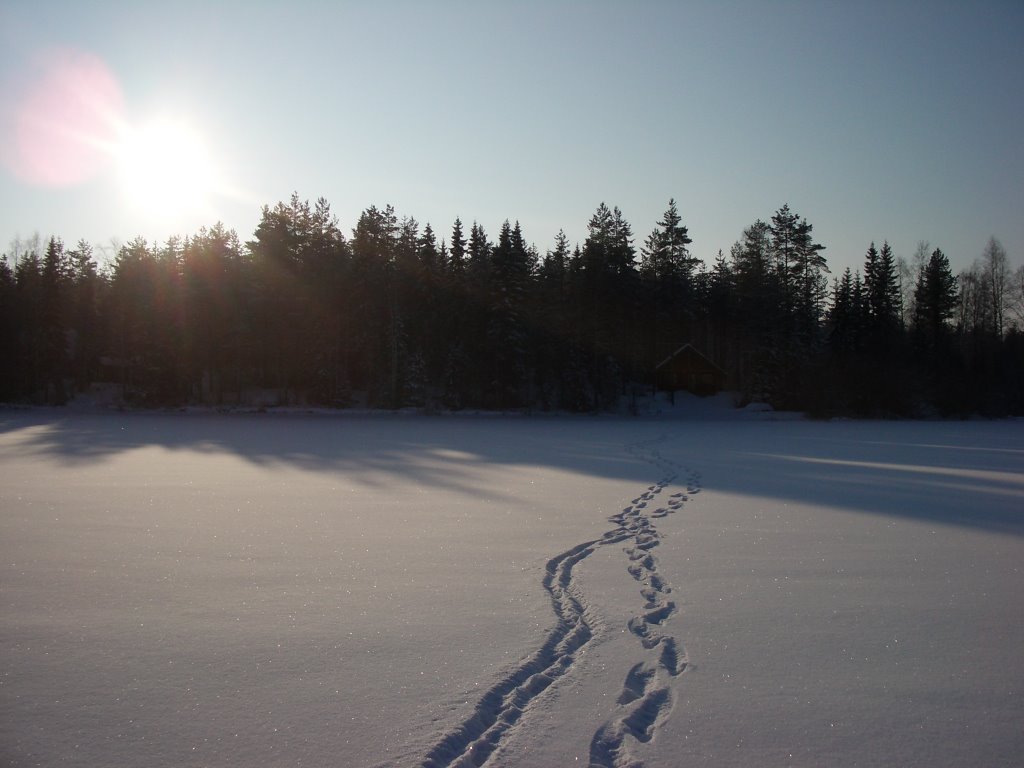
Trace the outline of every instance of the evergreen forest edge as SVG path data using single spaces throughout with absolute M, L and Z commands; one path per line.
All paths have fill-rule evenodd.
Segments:
M 0 400 L 60 404 L 97 381 L 117 382 L 124 402 L 144 406 L 240 403 L 248 390 L 273 391 L 276 404 L 314 404 L 345 408 L 358 400 L 373 408 L 610 411 L 628 394 L 651 389 L 656 364 L 688 342 L 720 367 L 742 399 L 820 416 L 1024 415 L 1024 266 L 1012 271 L 1002 246 L 993 237 L 972 267 L 954 276 L 944 252 L 921 243 L 910 264 L 895 259 L 888 243 L 868 246 L 862 270 L 830 276 L 823 246 L 813 240 L 813 226 L 784 204 L 770 219 L 750 224 L 730 250 L 708 265 L 690 255 L 691 239 L 673 200 L 639 249 L 620 209 L 601 204 L 590 219 L 584 244 L 571 247 L 563 231 L 543 256 L 526 242 L 518 223 L 505 222 L 493 243 L 481 225 L 456 219 L 447 238 L 388 207 L 364 209 L 349 238 L 344 235 L 326 200 L 304 201 L 298 197 L 265 208 L 250 242 L 220 224 L 159 246 L 138 238 L 120 248 L 110 266 L 100 270 L 88 242 L 15 243 L 0 265 Z

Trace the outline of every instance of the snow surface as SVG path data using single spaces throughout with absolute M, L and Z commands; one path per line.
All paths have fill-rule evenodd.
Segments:
M 807 422 L 687 398 L 638 418 L 144 414 L 31 410 L 0 413 L 0 764 L 17 766 L 437 766 L 684 765 L 1019 765 L 1024 747 L 1024 422 Z

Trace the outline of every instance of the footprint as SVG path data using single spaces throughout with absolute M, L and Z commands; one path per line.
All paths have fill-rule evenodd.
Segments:
M 637 707 L 624 719 L 623 723 L 629 733 L 641 742 L 649 742 L 657 725 L 666 718 L 671 710 L 672 704 L 671 692 L 666 688 L 660 688 L 643 697 Z
M 680 653 L 676 640 L 671 637 L 665 637 L 662 641 L 662 648 L 659 660 L 659 665 L 673 676 L 677 676 L 687 669 L 688 663 L 684 653 Z
M 676 612 L 676 607 L 673 601 L 667 601 L 665 604 L 653 610 L 648 611 L 642 615 L 642 620 L 648 624 L 659 625 Z
M 655 674 L 655 670 L 649 667 L 643 661 L 633 666 L 627 674 L 622 691 L 616 702 L 621 705 L 627 704 L 640 698 L 647 692 L 647 688 Z
M 661 638 L 652 638 L 650 634 L 650 625 L 641 617 L 632 617 L 627 623 L 628 629 L 641 640 L 645 648 L 653 648 Z
M 649 550 L 659 545 L 660 541 L 658 537 L 648 534 L 641 534 L 636 537 L 637 541 L 636 548 L 643 550 Z
M 644 551 L 636 548 L 626 548 L 626 552 L 632 552 L 629 555 L 630 560 L 636 565 L 648 571 L 654 571 L 655 565 L 653 557 Z

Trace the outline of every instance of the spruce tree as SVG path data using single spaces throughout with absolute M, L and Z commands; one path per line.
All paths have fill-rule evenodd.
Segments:
M 475 221 L 471 226 L 468 247 L 464 298 L 466 310 L 461 320 L 463 324 L 465 373 L 458 385 L 462 391 L 460 399 L 464 404 L 480 405 L 491 396 L 489 385 L 493 368 L 493 352 L 488 334 L 490 315 L 489 301 L 492 291 L 493 272 L 491 262 L 492 247 L 483 226 Z
M 948 259 L 940 249 L 935 249 L 921 271 L 915 288 L 914 301 L 915 311 L 914 320 L 915 328 L 932 343 L 945 335 L 949 329 L 949 322 L 953 319 L 959 300 L 959 292 L 957 278 L 952 274 Z
M 834 282 L 831 306 L 829 312 L 829 342 L 833 355 L 838 358 L 843 358 L 849 355 L 855 348 L 855 312 L 853 290 L 853 279 L 851 271 L 848 266 L 841 277 Z
M 724 253 L 719 249 L 713 266 L 708 278 L 708 287 L 706 299 L 706 312 L 708 325 L 706 354 L 727 370 L 735 370 L 737 366 L 734 337 L 736 321 L 735 314 L 735 277 Z
M 351 379 L 353 387 L 366 392 L 368 404 L 372 406 L 386 401 L 389 395 L 391 382 L 387 374 L 390 369 L 389 338 L 387 331 L 391 324 L 390 277 L 399 223 L 393 207 L 389 205 L 382 209 L 373 206 L 363 211 L 358 220 L 351 239 L 352 262 L 350 287 L 352 327 Z
M 67 398 L 63 379 L 68 369 L 67 322 L 65 315 L 66 294 L 69 286 L 68 261 L 63 242 L 57 238 L 50 238 L 44 257 L 41 275 L 40 309 L 39 318 L 42 324 L 38 337 L 42 344 L 40 352 L 43 395 L 46 402 L 52 404 L 63 404 Z
M 18 338 L 19 319 L 17 285 L 14 272 L 9 263 L 7 254 L 0 258 L 0 398 L 6 400 L 22 395 L 18 376 L 21 372 L 21 360 L 19 355 Z
M 457 277 L 462 275 L 465 269 L 466 253 L 466 240 L 463 234 L 463 226 L 461 220 L 457 217 L 454 222 L 452 229 L 449 251 L 448 270 L 451 275 Z
M 14 273 L 16 288 L 17 366 L 19 372 L 17 389 L 21 394 L 37 399 L 44 386 L 45 317 L 43 312 L 44 296 L 41 259 L 37 249 L 30 246 L 22 252 L 15 262 Z
M 465 324 L 470 311 L 468 303 L 467 266 L 468 257 L 467 244 L 461 219 L 457 217 L 452 225 L 451 242 L 444 278 L 440 308 L 444 348 L 440 374 L 443 402 L 450 408 L 458 408 L 465 404 L 467 391 L 466 382 L 468 366 L 466 329 Z
M 527 355 L 526 294 L 531 273 L 530 259 L 518 221 L 513 228 L 506 219 L 500 231 L 498 242 L 491 252 L 491 290 L 488 323 L 491 368 L 488 388 L 489 396 L 498 408 L 516 407 L 524 404 L 525 385 L 527 381 Z
M 901 293 L 898 284 L 896 263 L 887 240 L 879 252 L 872 243 L 867 253 L 864 268 L 864 284 L 869 322 L 869 342 L 877 346 L 878 352 L 884 356 L 890 353 L 898 342 L 898 335 L 902 327 Z

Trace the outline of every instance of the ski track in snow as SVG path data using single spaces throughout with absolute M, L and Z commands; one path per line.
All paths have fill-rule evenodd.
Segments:
M 663 458 L 654 446 L 660 439 L 627 447 L 627 451 L 655 466 L 663 473 L 662 479 L 649 487 L 625 509 L 607 519 L 616 526 L 597 538 L 577 545 L 547 561 L 542 585 L 549 595 L 558 621 L 539 649 L 519 663 L 485 693 L 464 722 L 442 738 L 423 760 L 422 768 L 464 768 L 484 765 L 538 696 L 569 671 L 595 633 L 590 608 L 575 579 L 574 567 L 600 547 L 626 542 L 627 570 L 639 584 L 643 610 L 628 621 L 627 627 L 637 637 L 647 658 L 630 669 L 616 703 L 619 709 L 614 718 L 599 727 L 591 740 L 589 764 L 606 768 L 639 768 L 643 765 L 631 751 L 634 745 L 651 741 L 660 725 L 669 717 L 673 706 L 672 681 L 686 670 L 688 662 L 681 644 L 664 630 L 664 622 L 678 611 L 670 597 L 671 587 L 660 575 L 652 551 L 661 541 L 653 522 L 681 509 L 688 496 L 700 492 L 700 473 L 688 473 L 685 492 L 673 493 L 665 505 L 648 512 L 648 507 L 684 471 L 682 467 Z

